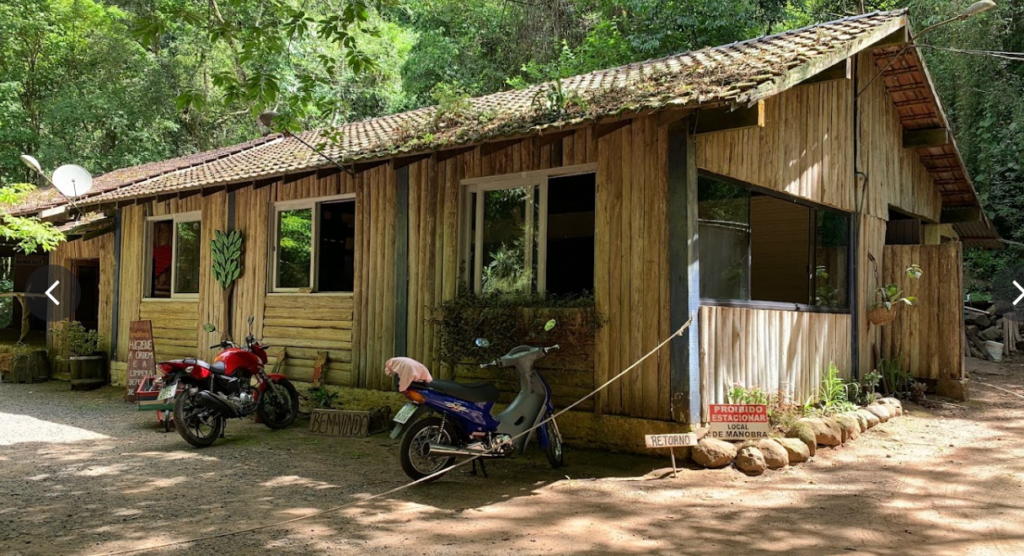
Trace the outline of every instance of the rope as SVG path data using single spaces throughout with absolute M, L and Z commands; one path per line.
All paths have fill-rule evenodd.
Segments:
M 1024 395 L 1004 388 L 983 382 L 979 381 L 975 379 L 972 379 L 972 382 L 991 388 L 1013 395 L 1018 397 L 1024 399 Z
M 220 533 L 119 551 L 96 553 L 91 556 L 117 556 L 136 553 L 232 536 L 270 528 L 274 528 L 336 512 L 374 500 L 386 497 L 416 485 L 429 481 L 457 468 L 481 458 L 478 454 L 427 476 L 374 495 L 291 519 Z M 633 370 L 645 360 L 659 351 L 673 339 L 683 334 L 693 323 L 694 315 L 692 312 L 690 318 L 678 329 L 646 354 L 622 371 L 577 401 L 512 438 L 514 441 L 555 419 L 601 391 Z

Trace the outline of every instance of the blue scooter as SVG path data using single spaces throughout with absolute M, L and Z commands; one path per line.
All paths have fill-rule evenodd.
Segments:
M 491 410 L 499 395 L 498 387 L 490 383 L 482 382 L 463 384 L 446 380 L 434 380 L 430 382 L 415 382 L 403 393 L 410 401 L 394 417 L 396 424 L 390 438 L 396 438 L 404 433 L 400 456 L 402 468 L 411 479 L 418 480 L 451 466 L 458 457 L 500 458 L 510 456 L 517 450 L 522 454 L 534 432 L 530 429 L 554 414 L 550 388 L 546 382 L 533 368 L 534 362 L 560 346 L 548 347 L 518 346 L 502 357 L 479 366 L 514 367 L 520 378 L 520 392 L 504 411 L 492 417 Z M 562 439 L 555 422 L 553 418 L 535 431 L 553 469 L 562 466 L 564 462 Z M 478 345 L 486 346 L 486 340 L 480 339 Z

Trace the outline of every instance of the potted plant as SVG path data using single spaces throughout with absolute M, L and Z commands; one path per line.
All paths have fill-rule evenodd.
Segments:
M 886 326 L 894 320 L 898 306 L 902 303 L 911 306 L 916 302 L 916 296 L 903 296 L 903 291 L 897 283 L 891 283 L 880 287 L 875 290 L 878 301 L 872 305 L 872 309 L 868 314 L 868 318 L 871 323 L 880 326 Z M 920 266 L 915 263 L 905 269 L 906 276 L 911 279 L 919 279 L 922 274 Z
M 68 356 L 70 376 L 73 388 L 78 384 L 104 384 L 107 379 L 107 365 L 106 354 L 99 350 L 103 337 L 95 330 L 89 330 L 78 321 L 71 321 L 66 328 L 66 349 Z

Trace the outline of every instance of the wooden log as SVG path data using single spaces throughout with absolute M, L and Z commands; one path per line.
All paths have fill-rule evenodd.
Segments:
M 353 294 L 271 294 L 266 296 L 266 309 L 277 308 L 289 309 L 293 311 L 301 309 L 351 309 L 353 305 Z
M 269 337 L 286 338 L 298 338 L 312 340 L 344 341 L 351 342 L 352 336 L 351 330 L 333 329 L 307 328 L 299 329 L 300 328 L 279 327 L 266 325 L 264 328 L 264 334 Z
M 263 338 L 265 343 L 276 348 L 280 347 L 293 348 L 311 348 L 333 350 L 352 350 L 352 341 L 317 340 L 300 338 L 272 337 L 268 337 Z

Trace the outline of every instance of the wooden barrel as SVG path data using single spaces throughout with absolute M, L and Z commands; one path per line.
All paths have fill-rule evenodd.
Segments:
M 18 354 L 15 358 L 13 368 L 10 379 L 11 382 L 20 383 L 42 382 L 48 380 L 50 376 L 50 368 L 48 356 L 45 350 L 36 350 Z
M 71 382 L 73 390 L 89 389 L 103 386 L 107 381 L 107 363 L 105 354 L 85 356 L 73 356 L 69 357 L 69 366 Z

